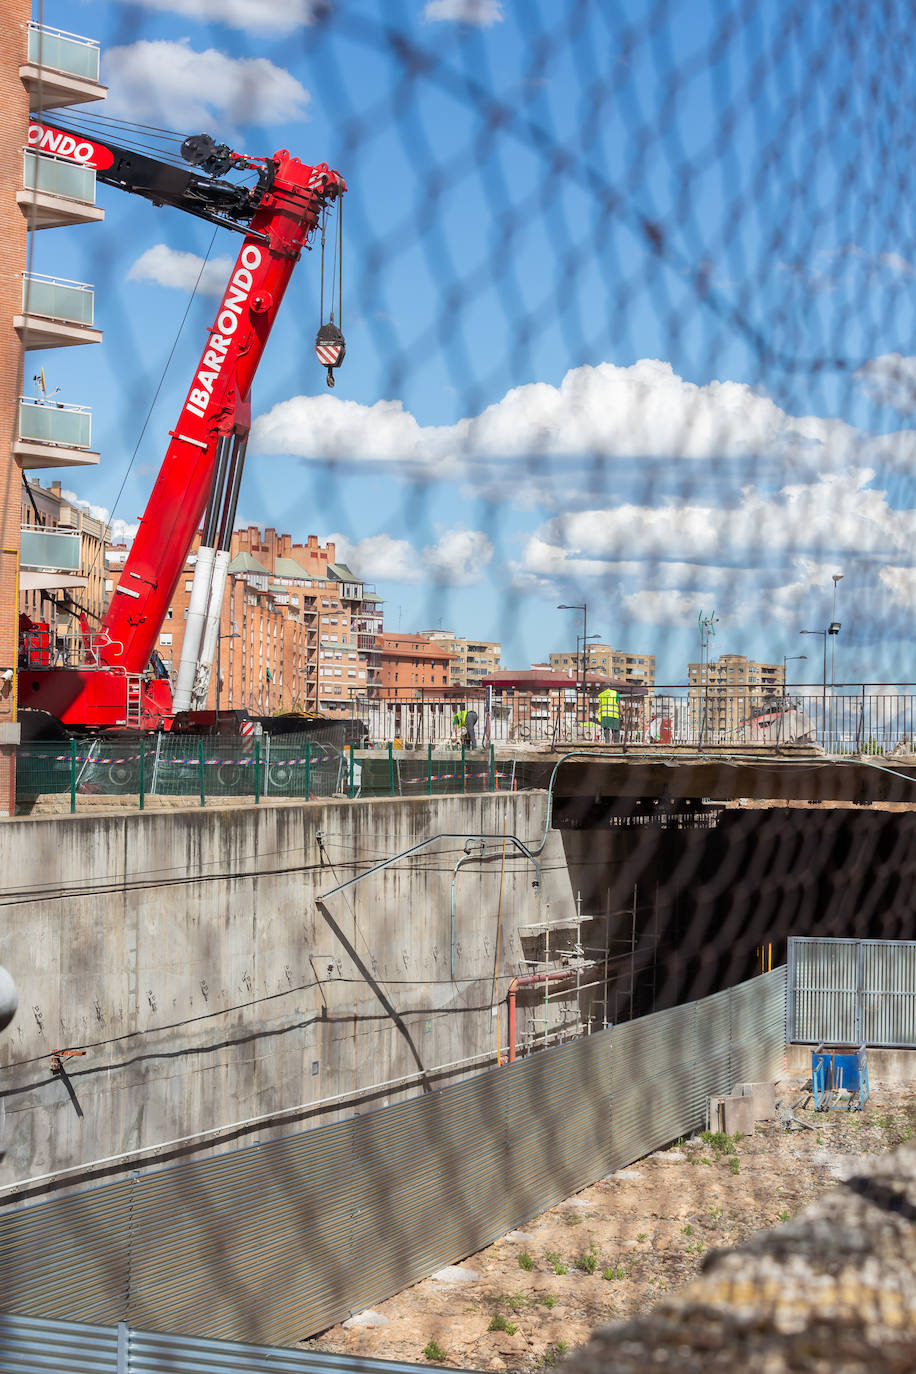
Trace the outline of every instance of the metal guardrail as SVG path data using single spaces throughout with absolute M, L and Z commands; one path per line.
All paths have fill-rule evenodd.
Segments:
M 891 692 L 886 685 L 848 684 L 825 691 L 808 687 L 777 699 L 757 693 L 727 697 L 713 693 L 706 698 L 682 686 L 658 686 L 632 694 L 621 691 L 621 730 L 615 741 L 628 746 L 714 748 L 809 745 L 840 756 L 882 754 L 916 749 L 916 684 L 896 684 Z M 590 699 L 584 710 L 580 694 L 570 691 L 531 692 L 527 691 L 494 691 L 489 722 L 489 740 L 497 744 L 550 744 L 557 746 L 603 743 L 596 701 Z M 478 711 L 478 737 L 486 739 L 486 698 L 483 690 L 469 689 L 443 697 L 420 689 L 397 700 L 386 696 L 352 699 L 352 715 L 368 723 L 370 740 L 379 744 L 399 737 L 408 748 L 449 740 L 454 734 L 452 720 L 457 705 Z
M 864 1044 L 871 1047 L 916 1048 L 916 942 L 833 938 L 790 937 L 788 946 L 787 1041 L 794 1043 Z
M 704 1124 L 708 1095 L 729 1092 L 736 1083 L 774 1078 L 782 1069 L 785 1044 L 785 968 L 777 969 L 726 991 L 547 1049 L 450 1086 L 343 1121 L 215 1156 L 141 1170 L 96 1187 L 0 1213 L 0 1269 L 4 1275 L 2 1304 L 9 1314 L 107 1324 L 118 1322 L 194 1338 L 291 1344 L 391 1295 L 444 1265 L 473 1253 L 594 1181 Z

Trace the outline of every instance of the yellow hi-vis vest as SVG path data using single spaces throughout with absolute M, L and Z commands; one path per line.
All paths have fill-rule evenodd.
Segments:
M 598 695 L 599 713 L 599 719 L 601 723 L 605 721 L 620 722 L 619 693 L 614 689 L 605 689 Z
M 453 716 L 453 725 L 456 725 L 460 728 L 464 728 L 466 725 L 467 710 L 456 710 Z

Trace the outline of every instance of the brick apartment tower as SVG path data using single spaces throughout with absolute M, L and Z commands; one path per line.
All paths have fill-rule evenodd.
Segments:
M 17 708 L 18 571 L 22 501 L 21 470 L 11 451 L 18 432 L 18 401 L 22 388 L 23 362 L 22 344 L 13 327 L 13 318 L 21 310 L 22 274 L 26 262 L 27 224 L 16 197 L 22 182 L 22 151 L 29 114 L 29 96 L 19 72 L 27 57 L 27 24 L 31 14 L 29 0 L 4 0 L 2 34 L 0 38 L 0 108 L 4 112 L 0 128 L 0 425 L 3 431 L 0 440 L 0 673 L 13 669 L 13 678 L 0 680 L 0 817 L 13 814 L 15 785 L 14 747 L 18 739 Z

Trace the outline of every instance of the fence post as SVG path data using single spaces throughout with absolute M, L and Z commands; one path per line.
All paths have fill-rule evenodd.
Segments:
M 200 803 L 201 807 L 205 807 L 205 776 L 204 753 L 204 747 L 203 738 L 201 737 L 198 744 L 199 764 L 199 773 Z
M 140 741 L 139 772 L 139 809 L 144 811 L 145 775 L 145 742 L 142 738 Z
M 394 773 L 393 748 L 393 744 L 389 741 L 387 746 L 388 750 L 389 793 L 390 796 L 395 796 Z
M 427 749 L 427 795 L 432 795 L 432 743 L 429 741 Z
M 71 739 L 70 746 L 70 813 L 74 814 L 76 810 L 76 741 Z
M 352 740 L 349 745 L 348 794 L 349 799 L 353 799 L 354 793 L 354 745 Z
M 491 742 L 489 753 L 489 768 L 488 791 L 495 791 L 495 762 L 494 747 Z
M 306 800 L 310 800 L 311 762 L 311 743 L 307 740 L 306 745 L 305 782 L 305 788 Z
M 255 773 L 254 796 L 254 803 L 259 805 L 260 799 L 260 738 L 255 738 Z
M 462 786 L 462 793 L 466 793 L 467 789 L 466 766 L 466 745 L 462 742 L 461 749 Z

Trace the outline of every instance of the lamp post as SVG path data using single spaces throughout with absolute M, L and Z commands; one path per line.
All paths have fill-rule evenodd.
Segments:
M 828 629 L 821 630 L 801 630 L 800 634 L 816 635 L 821 636 L 823 641 L 823 670 L 822 681 L 823 736 L 825 748 L 827 741 L 826 708 L 827 653 L 827 641 Z
M 834 584 L 832 620 L 827 632 L 833 636 L 831 659 L 831 686 L 835 688 L 835 676 L 836 658 L 837 636 L 841 627 L 837 619 L 837 601 L 838 581 L 843 579 L 843 574 L 833 574 L 832 579 Z
M 588 638 L 587 631 L 587 603 L 577 604 L 563 604 L 558 604 L 557 609 L 575 610 L 583 612 L 583 632 L 582 637 L 583 642 Z M 586 678 L 584 671 L 583 676 L 583 696 L 584 694 Z M 576 680 L 578 688 L 578 662 L 577 664 Z

